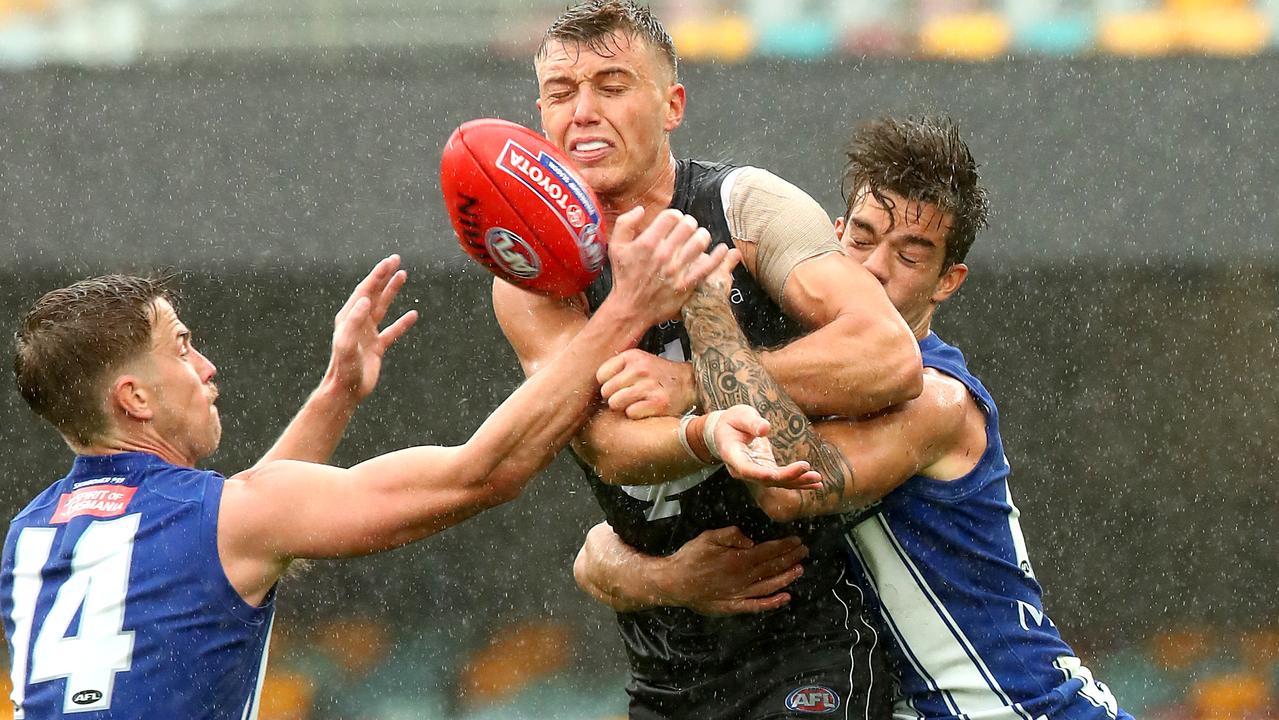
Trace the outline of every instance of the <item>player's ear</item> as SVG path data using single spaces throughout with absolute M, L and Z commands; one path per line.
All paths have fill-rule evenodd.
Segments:
M 155 405 L 151 391 L 142 381 L 139 376 L 132 374 L 124 374 L 117 377 L 110 388 L 109 402 L 113 415 L 120 414 L 132 419 L 142 421 L 149 421 L 154 417 Z
M 686 89 L 681 83 L 675 83 L 667 88 L 667 101 L 664 128 L 666 132 L 670 132 L 682 125 L 686 104 Z
M 965 281 L 968 274 L 968 267 L 962 263 L 955 263 L 942 273 L 931 299 L 933 303 L 941 303 L 953 295 Z
M 833 221 L 836 239 L 842 242 L 845 229 L 845 222 L 843 216 L 836 216 Z

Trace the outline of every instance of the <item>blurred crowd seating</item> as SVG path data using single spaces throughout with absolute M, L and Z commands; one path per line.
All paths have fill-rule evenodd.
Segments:
M 385 621 L 365 616 L 338 616 L 300 626 L 286 621 L 275 626 L 258 720 L 621 720 L 626 714 L 625 676 L 619 638 L 607 627 L 599 637 L 581 637 L 581 631 L 559 621 L 543 618 L 526 618 L 504 623 L 476 635 L 466 624 L 394 631 Z M 1158 633 L 1145 640 L 1101 649 L 1084 642 L 1075 646 L 1085 663 L 1111 688 L 1123 708 L 1142 720 L 1279 720 L 1279 624 L 1240 631 L 1185 627 Z M 585 652 L 586 644 L 606 643 L 618 662 L 609 668 L 599 668 L 599 651 Z M 7 671 L 0 676 L 0 693 L 7 697 L 11 689 Z M 0 720 L 12 720 L 12 706 L 0 702 Z
M 669 27 L 685 59 L 733 62 L 752 57 L 808 58 L 845 55 L 882 55 L 974 61 L 1025 55 L 1071 56 L 1097 54 L 1144 57 L 1178 54 L 1246 56 L 1279 49 L 1279 0 L 792 0 L 649 0 Z M 567 4 L 566 0 L 470 0 L 466 3 L 417 3 L 395 0 L 0 0 L 0 66 L 45 61 L 123 62 L 149 52 L 166 56 L 188 50 L 264 48 L 427 46 L 481 47 L 524 58 L 551 18 Z
M 589 667 L 578 657 L 582 642 L 603 642 L 621 646 L 612 632 L 601 638 L 579 638 L 576 630 L 551 619 L 523 619 L 497 628 L 484 637 L 465 639 L 441 630 L 395 642 L 386 627 L 368 618 L 338 618 L 313 625 L 308 636 L 277 632 L 262 702 L 261 720 L 400 720 L 407 718 L 462 720 L 616 720 L 625 716 L 624 673 Z M 1275 626 L 1237 632 L 1198 628 L 1177 629 L 1156 634 L 1144 642 L 1094 650 L 1078 648 L 1085 662 L 1111 687 L 1123 707 L 1142 720 L 1279 720 L 1279 625 Z
M 303 632 L 276 631 L 261 701 L 259 720 L 619 720 L 626 715 L 625 675 L 619 671 L 601 673 L 581 656 L 574 630 L 561 622 L 542 618 L 524 619 L 498 626 L 486 635 L 471 638 L 465 628 L 446 628 L 394 639 L 388 626 L 368 617 L 339 617 L 319 622 Z M 607 643 L 617 640 L 610 632 Z
M 1127 56 L 1194 54 L 1245 56 L 1274 50 L 1279 44 L 1279 0 L 897 0 L 809 0 L 781 3 L 764 0 L 743 0 L 739 2 L 705 2 L 671 24 L 682 54 L 690 59 L 736 60 L 751 55 L 809 58 L 833 55 L 887 55 L 977 61 L 1021 55 L 1066 55 L 1109 54 Z

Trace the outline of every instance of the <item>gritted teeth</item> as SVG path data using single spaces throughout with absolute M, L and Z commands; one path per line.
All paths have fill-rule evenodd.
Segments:
M 602 140 L 588 140 L 586 141 L 579 141 L 574 143 L 573 148 L 574 150 L 584 152 L 589 152 L 602 149 L 609 147 L 609 143 Z

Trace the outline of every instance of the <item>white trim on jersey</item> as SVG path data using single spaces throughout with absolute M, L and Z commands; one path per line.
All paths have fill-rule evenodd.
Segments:
M 1019 567 L 1027 578 L 1035 578 L 1033 567 L 1030 562 L 1027 548 L 1020 524 L 1020 511 L 1014 502 L 1011 493 L 1011 487 L 1005 482 L 1006 501 L 1010 509 L 1008 518 L 1016 559 Z M 1005 465 L 1009 464 L 1006 457 L 1003 461 Z
M 903 652 L 929 687 L 941 696 L 952 714 L 968 720 L 1033 720 L 1013 704 L 961 628 L 947 610 L 902 546 L 881 514 L 875 514 L 849 531 L 852 549 L 878 593 L 884 618 Z M 906 720 L 920 716 L 915 708 L 906 709 L 900 702 L 893 717 Z
M 850 688 L 854 686 L 854 678 L 856 667 L 856 649 L 861 642 L 861 629 L 850 627 L 851 608 L 839 594 L 838 587 L 841 583 L 857 592 L 859 599 L 859 607 L 866 608 L 866 599 L 863 589 L 848 578 L 848 568 L 844 567 L 831 590 L 832 594 L 843 607 L 845 612 L 844 624 L 846 630 L 852 630 L 857 634 L 853 644 L 849 648 L 849 668 L 848 679 Z M 861 623 L 868 631 L 872 639 L 870 648 L 866 654 L 868 665 L 869 680 L 866 704 L 863 710 L 863 720 L 870 720 L 870 705 L 874 692 L 874 664 L 872 658 L 879 643 L 878 633 L 874 626 L 869 623 L 863 613 L 859 613 L 858 617 Z M 851 696 L 845 706 L 845 720 L 851 720 Z
M 732 192 L 739 175 L 750 166 L 743 166 L 734 169 L 727 174 L 721 183 L 720 188 L 721 201 L 723 209 L 726 224 L 728 227 L 731 235 L 733 231 L 730 208 L 730 204 Z
M 264 685 L 264 681 L 267 669 L 269 650 L 274 621 L 274 615 L 272 615 L 268 627 L 259 666 L 258 675 L 255 687 L 246 702 L 242 716 L 242 720 L 257 720 L 260 709 L 260 698 Z

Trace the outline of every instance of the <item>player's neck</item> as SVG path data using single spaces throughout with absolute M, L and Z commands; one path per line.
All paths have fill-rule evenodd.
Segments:
M 142 433 L 122 434 L 114 431 L 90 445 L 83 445 L 67 440 L 73 451 L 78 455 L 101 456 L 130 452 L 141 452 L 154 455 L 173 465 L 188 467 L 194 467 L 195 460 L 187 457 L 172 443 L 164 440 L 153 433 Z
M 910 327 L 913 334 L 917 341 L 921 341 L 927 337 L 931 331 L 931 321 L 937 305 L 930 305 L 921 317 L 913 320 L 907 319 L 907 322 Z
M 615 194 L 599 196 L 605 215 L 610 224 L 620 215 L 638 206 L 645 207 L 645 219 L 642 226 L 646 226 L 663 210 L 669 207 L 673 199 L 675 187 L 676 165 L 675 159 L 668 149 L 665 154 L 665 162 L 661 163 L 653 172 L 645 175 L 630 187 Z

